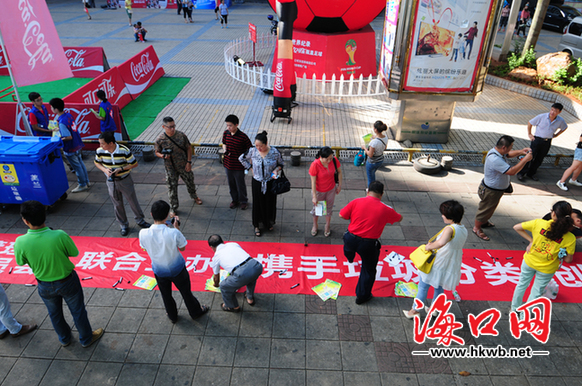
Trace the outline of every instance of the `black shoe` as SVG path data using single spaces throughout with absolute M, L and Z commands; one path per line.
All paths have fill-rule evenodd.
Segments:
M 362 299 L 356 297 L 355 303 L 359 305 L 360 305 L 372 299 L 374 295 L 370 294 L 371 295 L 366 298 Z
M 539 181 L 539 178 L 535 175 L 531 176 L 529 176 L 532 180 L 537 181 Z
M 128 227 L 125 227 L 121 228 L 120 232 L 122 236 L 127 236 L 129 232 L 129 228 Z
M 137 225 L 142 228 L 147 228 L 151 227 L 151 224 L 147 222 L 143 219 L 141 219 L 138 223 L 137 221 Z
M 519 181 L 524 181 L 525 177 L 524 175 L 520 174 L 519 175 L 518 173 L 517 178 Z

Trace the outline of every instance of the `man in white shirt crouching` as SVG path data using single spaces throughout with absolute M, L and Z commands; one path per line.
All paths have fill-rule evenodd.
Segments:
M 263 273 L 263 267 L 261 263 L 253 258 L 236 243 L 232 242 L 225 244 L 221 236 L 215 234 L 209 237 L 208 242 L 209 246 L 214 252 L 214 256 L 210 265 L 213 269 L 214 274 L 213 278 L 215 287 L 219 287 L 221 291 L 222 297 L 224 302 L 221 306 L 224 311 L 231 312 L 240 312 L 240 307 L 236 298 L 236 292 L 244 286 L 247 286 L 245 296 L 247 303 L 251 306 L 255 306 L 254 292 L 257 279 Z M 220 283 L 220 267 L 230 274 Z

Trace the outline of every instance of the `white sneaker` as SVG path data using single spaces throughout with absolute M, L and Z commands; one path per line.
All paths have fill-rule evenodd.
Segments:
M 560 189 L 564 191 L 568 191 L 568 187 L 565 184 L 560 181 L 559 180 L 556 184 Z
M 582 183 L 581 183 L 576 180 L 573 180 L 571 179 L 567 182 L 571 185 L 577 186 L 581 187 L 582 185 Z
M 76 188 L 71 191 L 71 193 L 76 193 L 85 191 L 89 189 L 89 187 L 87 186 L 82 186 L 78 185 Z

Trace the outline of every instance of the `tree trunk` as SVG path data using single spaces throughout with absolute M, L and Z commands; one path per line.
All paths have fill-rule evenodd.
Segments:
M 532 20 L 531 26 L 525 42 L 521 56 L 524 57 L 531 46 L 535 49 L 542 26 L 543 22 L 550 0 L 543 0 L 538 2 L 536 10 Z

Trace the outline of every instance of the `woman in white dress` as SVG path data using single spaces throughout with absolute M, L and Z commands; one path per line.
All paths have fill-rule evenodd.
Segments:
M 426 300 L 429 288 L 432 286 L 434 289 L 433 301 L 435 299 L 446 290 L 453 291 L 460 282 L 463 249 L 468 233 L 465 227 L 461 222 L 464 212 L 463 206 L 458 202 L 454 200 L 450 200 L 442 203 L 439 208 L 444 222 L 447 225 L 434 242 L 427 243 L 425 250 L 436 250 L 436 257 L 431 271 L 427 274 L 419 272 L 418 294 L 415 298 L 426 304 Z M 414 304 L 410 311 L 403 310 L 405 316 L 410 319 L 419 313 L 419 309 L 415 309 Z M 427 306 L 424 310 L 428 310 Z

